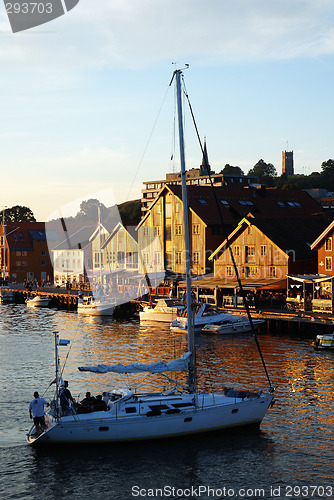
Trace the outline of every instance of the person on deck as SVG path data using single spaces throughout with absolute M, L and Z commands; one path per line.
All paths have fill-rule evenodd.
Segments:
M 46 426 L 44 412 L 44 405 L 49 406 L 49 403 L 43 398 L 39 398 L 39 394 L 36 390 L 34 393 L 34 399 L 30 401 L 29 410 L 30 418 L 33 419 L 36 430 L 37 437 L 41 433 L 46 430 Z
M 61 407 L 62 415 L 69 415 L 70 413 L 70 402 L 74 403 L 74 400 L 69 389 L 68 388 L 68 382 L 66 379 L 60 392 L 60 403 Z
M 94 403 L 95 405 L 96 400 L 94 396 L 93 395 L 92 397 L 90 392 L 86 392 L 86 395 L 84 399 L 80 402 L 80 406 L 84 408 L 88 411 L 92 411 L 93 409 Z

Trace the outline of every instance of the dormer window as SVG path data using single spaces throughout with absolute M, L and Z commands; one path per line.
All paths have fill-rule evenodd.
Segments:
M 239 203 L 243 206 L 253 206 L 253 202 L 252 202 L 249 200 L 240 200 Z
M 199 199 L 199 202 L 203 205 L 208 205 L 207 201 L 203 199 Z

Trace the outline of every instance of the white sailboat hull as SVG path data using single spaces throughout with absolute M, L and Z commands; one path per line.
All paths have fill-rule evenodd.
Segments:
M 255 398 L 241 400 L 216 394 L 204 396 L 204 405 L 207 398 L 211 398 L 211 405 L 200 407 L 202 394 L 199 398 L 199 405 L 195 408 L 187 409 L 175 414 L 163 413 L 159 415 L 148 416 L 144 414 L 140 415 L 111 415 L 107 412 L 97 412 L 93 414 L 88 414 L 65 417 L 59 422 L 53 422 L 46 432 L 36 439 L 28 436 L 29 444 L 74 443 L 112 442 L 145 440 L 202 433 L 240 426 L 253 425 L 259 425 L 272 401 L 273 395 L 266 395 Z M 215 399 L 218 404 L 213 404 Z

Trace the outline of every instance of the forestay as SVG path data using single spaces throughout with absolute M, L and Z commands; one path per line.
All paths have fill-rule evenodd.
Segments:
M 187 371 L 189 364 L 189 359 L 191 355 L 191 352 L 186 352 L 179 358 L 172 360 L 167 363 L 163 361 L 159 360 L 155 362 L 148 364 L 133 364 L 125 365 L 121 364 L 113 365 L 106 365 L 102 364 L 95 366 L 87 366 L 77 367 L 81 371 L 88 371 L 96 373 L 105 373 L 109 372 L 122 373 L 126 374 L 129 373 L 139 373 L 144 372 L 157 373 L 161 373 L 171 371 Z

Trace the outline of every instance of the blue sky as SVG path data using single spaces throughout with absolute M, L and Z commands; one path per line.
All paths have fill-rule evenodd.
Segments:
M 15 34 L 11 32 L 4 6 L 0 5 L 0 119 L 1 205 L 10 206 L 18 204 L 30 207 L 38 220 L 44 220 L 59 207 L 77 199 L 87 199 L 99 192 L 106 205 L 113 203 L 111 191 L 118 203 L 139 197 L 143 181 L 165 178 L 166 173 L 179 168 L 170 159 L 173 141 L 174 93 L 169 84 L 176 61 L 180 67 L 189 62 L 190 67 L 185 73 L 186 84 L 201 135 L 206 136 L 210 165 L 218 173 L 226 163 L 240 166 L 246 174 L 260 158 L 272 163 L 281 174 L 281 150 L 294 149 L 295 172 L 307 174 L 321 170 L 321 163 L 333 157 L 334 5 L 332 0 L 128 0 L 80 0 L 79 4 L 67 14 L 45 25 Z M 201 156 L 188 116 L 186 120 L 186 146 L 187 168 L 199 167 Z M 104 200 L 103 191 L 109 195 Z

